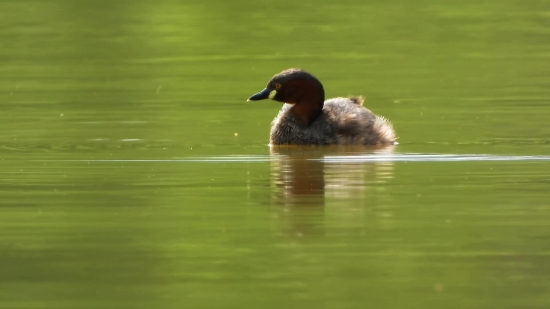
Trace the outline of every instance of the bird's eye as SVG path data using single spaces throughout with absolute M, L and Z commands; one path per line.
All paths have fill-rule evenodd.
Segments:
M 275 85 L 275 89 L 277 89 L 277 90 L 281 88 L 281 84 L 280 83 L 276 83 Z

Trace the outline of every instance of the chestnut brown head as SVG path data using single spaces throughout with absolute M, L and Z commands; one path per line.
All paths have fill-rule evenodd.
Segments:
M 254 101 L 266 99 L 270 99 L 285 103 L 294 104 L 305 103 L 307 102 L 311 104 L 323 104 L 324 100 L 324 89 L 319 80 L 310 74 L 300 69 L 287 69 L 273 76 L 267 85 L 265 89 L 247 99 L 250 101 Z

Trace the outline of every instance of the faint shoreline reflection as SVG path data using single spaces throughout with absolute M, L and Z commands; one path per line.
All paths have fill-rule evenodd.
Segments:
M 331 206 L 338 204 L 342 206 L 341 212 L 350 211 L 350 214 L 363 210 L 359 202 L 365 200 L 374 184 L 384 183 L 393 177 L 393 162 L 367 162 L 345 161 L 345 157 L 369 154 L 392 154 L 396 146 L 375 147 L 353 146 L 333 146 L 329 147 L 309 146 L 271 146 L 271 185 L 272 189 L 271 200 L 281 225 L 280 230 L 283 235 L 293 237 L 303 237 L 323 235 L 326 218 L 326 202 L 329 198 Z M 343 159 L 336 162 L 325 161 L 326 157 L 336 155 Z M 351 203 L 331 203 L 335 200 L 340 202 L 347 201 Z

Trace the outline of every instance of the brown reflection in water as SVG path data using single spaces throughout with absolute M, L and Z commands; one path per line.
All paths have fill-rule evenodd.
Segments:
M 281 233 L 291 237 L 323 235 L 326 212 L 325 204 L 326 198 L 335 199 L 362 199 L 368 196 L 369 185 L 378 182 L 383 182 L 392 177 L 392 164 L 387 162 L 381 163 L 357 163 L 349 162 L 327 163 L 322 161 L 324 157 L 329 156 L 364 155 L 374 153 L 392 153 L 395 146 L 378 147 L 374 148 L 361 146 L 332 146 L 328 147 L 310 146 L 271 146 L 271 153 L 276 159 L 271 162 L 272 203 L 276 207 L 276 213 L 281 225 Z M 355 202 L 355 207 L 360 208 Z

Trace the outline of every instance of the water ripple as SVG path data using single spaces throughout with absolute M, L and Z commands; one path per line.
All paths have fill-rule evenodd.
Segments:
M 524 156 L 502 155 L 468 154 L 368 154 L 366 155 L 325 156 L 321 158 L 309 159 L 303 159 L 310 161 L 319 161 L 329 163 L 357 163 L 380 162 L 457 162 L 480 161 L 550 161 L 550 156 Z M 167 159 L 112 159 L 80 160 L 62 160 L 65 161 L 98 162 L 201 162 L 270 162 L 293 157 L 284 155 L 259 155 L 257 156 L 232 156 L 194 157 Z
M 371 154 L 367 155 L 345 156 L 327 156 L 320 160 L 324 162 L 348 162 L 352 163 L 357 162 L 453 162 L 476 161 L 550 161 L 550 156 L 507 156 L 476 154 Z

